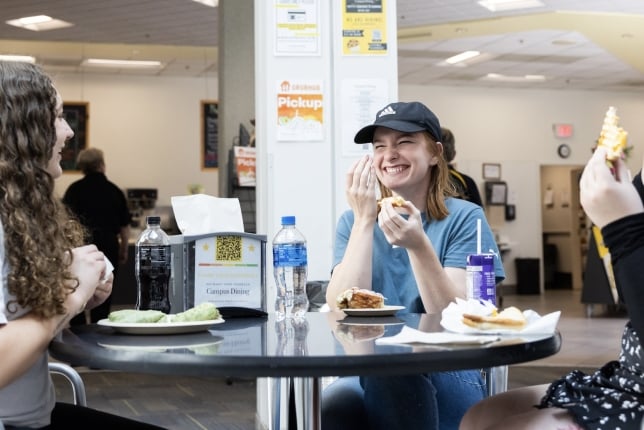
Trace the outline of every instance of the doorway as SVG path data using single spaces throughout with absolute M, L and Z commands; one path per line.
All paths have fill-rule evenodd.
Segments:
M 579 179 L 583 170 L 584 165 L 541 165 L 540 170 L 541 204 L 541 220 L 543 251 L 542 260 L 544 264 L 544 288 L 549 289 L 568 289 L 581 290 L 583 283 L 583 274 L 588 246 L 590 224 L 579 202 Z

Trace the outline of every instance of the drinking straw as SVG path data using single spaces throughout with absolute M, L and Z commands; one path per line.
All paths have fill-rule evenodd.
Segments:
M 481 218 L 477 219 L 477 254 L 481 254 Z

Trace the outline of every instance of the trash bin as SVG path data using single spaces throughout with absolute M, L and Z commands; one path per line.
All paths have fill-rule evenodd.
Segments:
M 540 294 L 540 260 L 537 258 L 515 258 L 517 281 L 517 294 Z

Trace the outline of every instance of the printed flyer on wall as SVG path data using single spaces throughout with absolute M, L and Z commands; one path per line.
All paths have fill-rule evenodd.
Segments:
M 387 23 L 385 10 L 386 0 L 343 0 L 342 19 L 342 51 L 344 55 L 382 55 L 387 54 Z
M 389 102 L 389 82 L 385 79 L 344 79 L 341 83 L 341 95 L 340 108 L 342 112 L 341 132 L 343 152 L 343 156 L 358 156 L 371 152 L 372 147 L 371 143 L 358 145 L 353 142 L 356 131 L 369 124 L 373 123 L 377 112 Z
M 320 55 L 319 0 L 293 1 L 275 0 L 276 35 L 275 50 L 275 55 L 289 55 L 293 56 L 302 55 Z
M 233 146 L 234 154 L 236 174 L 238 181 L 238 186 L 243 187 L 256 187 L 256 147 Z
M 277 141 L 314 141 L 323 139 L 323 104 L 322 81 L 316 80 L 282 80 L 277 82 Z

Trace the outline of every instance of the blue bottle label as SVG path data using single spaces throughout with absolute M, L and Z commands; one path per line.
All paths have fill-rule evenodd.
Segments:
M 299 267 L 307 265 L 307 249 L 304 243 L 296 243 L 294 244 L 280 244 L 273 246 L 273 267 Z

